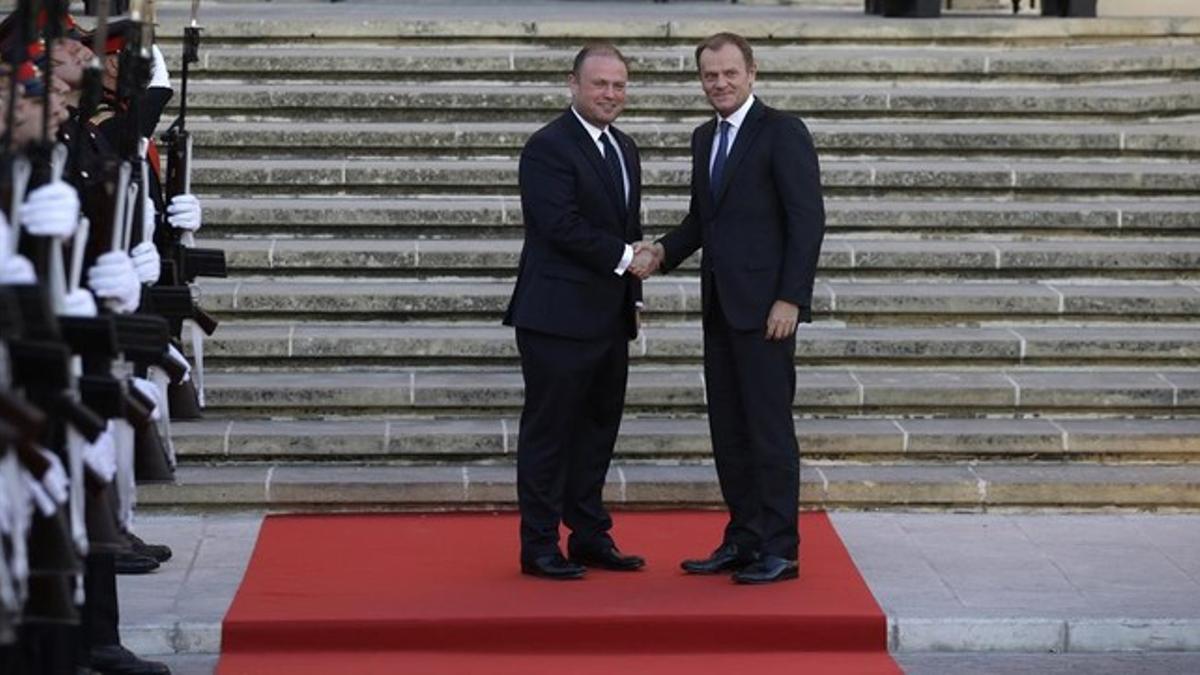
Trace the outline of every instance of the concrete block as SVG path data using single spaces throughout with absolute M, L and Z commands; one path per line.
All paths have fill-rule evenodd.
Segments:
M 986 651 L 1059 652 L 1065 651 L 1066 627 L 1064 621 L 1051 619 L 987 619 L 979 620 L 961 619 L 892 617 L 894 639 L 893 649 L 900 652 L 961 651 L 979 652 Z
M 1200 619 L 1193 618 L 1152 620 L 1140 619 L 1111 619 L 1095 620 L 1080 618 L 1068 620 L 1068 651 L 1079 652 L 1142 651 L 1149 652 L 1194 652 L 1200 650 Z

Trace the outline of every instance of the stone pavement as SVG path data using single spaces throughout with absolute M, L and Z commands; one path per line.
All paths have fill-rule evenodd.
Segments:
M 889 619 L 890 647 L 909 673 L 1200 673 L 1200 515 L 1124 513 L 1002 513 L 834 512 L 833 521 Z M 220 644 L 220 624 L 248 562 L 262 516 L 260 512 L 159 513 L 141 514 L 135 528 L 146 540 L 172 545 L 176 557 L 152 575 L 119 579 L 124 642 L 135 651 L 167 660 L 183 675 L 212 672 Z M 649 561 L 673 566 L 676 561 Z

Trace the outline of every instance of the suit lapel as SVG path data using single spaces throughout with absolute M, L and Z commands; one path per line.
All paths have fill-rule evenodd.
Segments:
M 764 113 L 764 104 L 757 98 L 744 118 L 743 123 L 736 136 L 733 146 L 727 159 L 715 203 L 720 203 L 736 172 L 739 163 L 743 159 L 762 127 L 759 123 Z M 709 146 L 711 149 L 711 138 Z
M 711 119 L 699 128 L 697 146 L 693 152 L 693 179 L 699 181 L 699 191 L 702 199 L 709 201 L 710 206 L 716 206 L 711 202 L 710 175 L 709 160 L 711 155 L 713 139 L 716 125 L 715 119 Z
M 610 129 L 617 140 L 623 157 L 625 168 L 629 175 L 630 191 L 627 202 L 627 212 L 631 212 L 640 205 L 641 177 L 640 163 L 637 159 L 636 152 L 631 141 L 627 135 L 610 125 Z
M 600 152 L 592 138 L 576 117 L 574 112 L 568 109 L 564 116 L 568 118 L 567 126 L 571 131 L 572 136 L 589 162 L 609 194 L 609 201 L 615 208 L 618 203 L 618 193 L 617 188 Z

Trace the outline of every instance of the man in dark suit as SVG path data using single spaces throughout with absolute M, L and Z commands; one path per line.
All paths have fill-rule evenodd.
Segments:
M 611 44 L 595 43 L 580 50 L 568 79 L 572 101 L 570 109 L 529 137 L 520 157 L 519 176 L 525 233 L 516 286 L 503 323 L 514 326 L 526 388 L 518 444 L 517 488 L 521 519 L 521 566 L 524 573 L 552 579 L 581 579 L 587 565 L 616 570 L 637 570 L 645 564 L 641 557 L 621 554 L 608 532 L 613 524 L 602 502 L 602 493 L 622 415 L 628 366 L 628 341 L 637 335 L 642 281 L 628 271 L 642 233 L 640 221 L 640 164 L 637 146 L 612 124 L 623 110 L 628 76 L 624 56 Z M 566 560 L 558 546 L 560 521 L 571 530 Z
M 824 213 L 817 155 L 809 131 L 797 117 L 774 110 L 752 96 L 756 68 L 751 47 L 740 35 L 723 33 L 708 38 L 695 50 L 701 85 L 717 116 L 694 130 L 691 142 L 693 163 L 689 212 L 682 223 L 637 257 L 635 272 L 645 275 L 656 268 L 673 269 L 701 247 L 704 253 L 701 267 L 705 371 L 710 429 L 721 490 L 731 515 L 720 546 L 707 558 L 682 562 L 688 573 L 709 574 L 733 570 L 738 583 L 768 583 L 798 577 L 798 521 L 799 463 L 792 413 L 795 384 L 795 332 L 798 321 L 811 321 L 811 296 L 824 230 Z

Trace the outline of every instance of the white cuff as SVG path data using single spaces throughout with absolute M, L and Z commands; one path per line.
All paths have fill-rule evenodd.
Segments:
M 634 257 L 634 251 L 632 245 L 626 243 L 624 253 L 617 267 L 614 269 L 614 273 L 618 276 L 622 276 L 631 264 Z
M 147 88 L 159 88 L 172 89 L 164 56 L 157 44 L 151 46 L 153 58 L 153 66 L 151 72 L 151 80 Z

